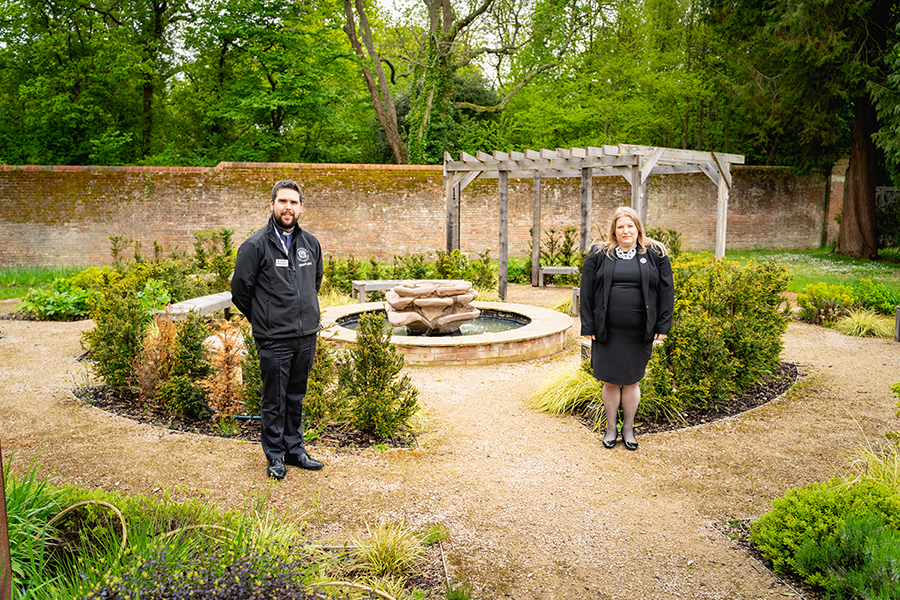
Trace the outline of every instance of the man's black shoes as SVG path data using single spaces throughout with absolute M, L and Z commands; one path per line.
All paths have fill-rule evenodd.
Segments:
M 311 458 L 305 451 L 301 451 L 296 454 L 287 453 L 284 458 L 284 462 L 289 465 L 296 466 L 308 470 L 320 470 L 324 465 L 323 463 Z
M 284 478 L 286 474 L 286 469 L 284 461 L 278 457 L 274 459 L 269 459 L 267 471 L 268 476 L 277 480 L 280 480 Z

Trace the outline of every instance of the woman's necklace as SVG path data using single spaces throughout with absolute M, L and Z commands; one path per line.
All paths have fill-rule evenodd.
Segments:
M 615 247 L 615 252 L 618 258 L 624 260 L 629 260 L 635 257 L 636 251 L 636 246 L 632 247 L 629 251 L 625 252 L 618 246 Z

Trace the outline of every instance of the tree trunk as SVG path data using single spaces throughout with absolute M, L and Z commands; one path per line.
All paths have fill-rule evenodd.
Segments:
M 875 209 L 876 203 L 875 195 L 877 158 L 875 145 L 872 136 L 877 130 L 876 112 L 868 94 L 856 100 L 851 137 L 851 151 L 845 186 L 844 200 L 836 252 L 858 258 L 877 259 L 877 235 Z
M 346 24 L 344 28 L 353 49 L 359 60 L 362 73 L 378 119 L 387 137 L 397 164 L 405 164 L 409 163 L 408 150 L 400 134 L 395 106 L 387 78 L 381 65 L 381 59 L 375 48 L 371 30 L 363 3 L 359 0 L 344 0 Z M 360 32 L 363 38 L 362 43 L 357 36 L 357 20 L 354 14 L 354 4 L 358 16 Z

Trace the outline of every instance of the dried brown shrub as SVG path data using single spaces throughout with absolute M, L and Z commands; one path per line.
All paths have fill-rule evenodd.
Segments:
M 244 412 L 241 361 L 244 350 L 244 342 L 243 333 L 238 325 L 224 320 L 219 320 L 214 323 L 214 335 L 210 338 L 212 342 L 210 362 L 214 373 L 199 384 L 209 393 L 209 404 L 219 419 L 227 419 Z
M 150 325 L 144 340 L 143 347 L 135 359 L 134 366 L 134 381 L 139 400 L 143 403 L 155 403 L 158 387 L 167 380 L 175 361 L 176 338 L 178 329 L 176 324 L 169 314 L 156 316 Z

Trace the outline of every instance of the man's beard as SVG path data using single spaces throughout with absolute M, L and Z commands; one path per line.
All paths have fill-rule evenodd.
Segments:
M 286 224 L 283 219 L 285 215 L 274 215 L 276 223 L 281 229 L 285 230 L 289 230 L 293 229 L 296 224 L 296 218 L 291 214 L 291 220 L 290 224 Z

